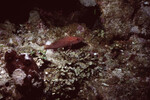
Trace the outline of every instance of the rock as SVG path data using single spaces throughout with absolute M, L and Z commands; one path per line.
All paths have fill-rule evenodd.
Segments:
M 81 4 L 87 7 L 94 6 L 96 5 L 96 1 L 94 0 L 79 0 Z
M 34 99 L 34 95 L 40 94 L 38 95 L 39 97 L 42 93 L 43 85 L 43 80 L 42 78 L 39 70 L 38 67 L 35 62 L 31 56 L 25 53 L 23 54 L 18 55 L 15 50 L 10 50 L 5 53 L 5 55 L 6 67 L 10 76 L 12 76 L 13 79 L 17 87 L 17 89 L 24 97 L 22 98 L 31 99 L 33 97 Z

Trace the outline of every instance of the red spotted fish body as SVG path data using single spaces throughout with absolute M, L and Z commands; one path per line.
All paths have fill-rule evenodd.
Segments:
M 45 47 L 43 48 L 48 49 L 54 49 L 61 48 L 73 45 L 74 44 L 76 44 L 81 42 L 84 40 L 80 37 L 70 36 L 66 36 L 68 37 L 65 37 L 56 41 L 49 45 L 45 45 Z

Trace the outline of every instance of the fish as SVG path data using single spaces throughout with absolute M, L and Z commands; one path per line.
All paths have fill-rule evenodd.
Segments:
M 61 48 L 69 46 L 71 47 L 72 45 L 77 44 L 83 41 L 83 38 L 74 36 L 67 36 L 63 38 L 62 38 L 58 40 L 57 40 L 51 44 L 50 45 L 46 45 L 45 44 L 44 49 L 54 49 Z

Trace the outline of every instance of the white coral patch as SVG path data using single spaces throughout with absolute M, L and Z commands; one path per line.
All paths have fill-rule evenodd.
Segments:
M 5 70 L 5 69 L 1 67 L 0 68 L 0 86 L 1 86 L 8 82 L 9 78 L 8 72 L 7 74 Z
M 16 84 L 21 85 L 24 83 L 24 80 L 26 76 L 25 72 L 21 69 L 17 69 L 13 72 L 12 77 L 14 80 Z
M 51 41 L 47 41 L 45 44 L 45 45 L 49 45 L 53 43 Z
M 28 53 L 21 53 L 21 55 L 25 55 L 25 59 L 27 60 L 31 60 L 31 58 L 30 58 Z

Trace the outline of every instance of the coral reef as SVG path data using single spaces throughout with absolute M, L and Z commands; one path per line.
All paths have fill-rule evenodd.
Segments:
M 45 8 L 36 7 L 31 10 L 29 14 L 29 19 L 22 24 L 17 25 L 10 21 L 6 21 L 0 24 L 0 99 L 9 100 L 51 100 L 120 100 L 149 100 L 150 96 L 150 61 L 149 63 L 150 55 L 150 31 L 149 27 L 150 23 L 149 10 L 149 0 L 78 0 L 74 0 L 75 4 L 71 10 L 66 9 L 72 4 L 68 5 L 57 4 L 54 8 L 49 10 Z M 65 1 L 71 2 L 71 0 L 64 0 L 62 4 L 68 4 Z M 50 46 L 47 50 L 45 45 Z M 80 1 L 84 2 L 83 6 Z

